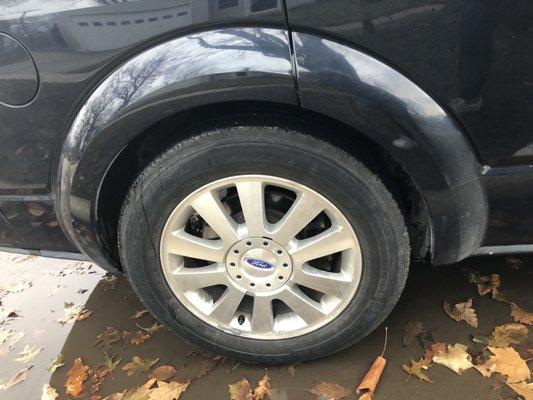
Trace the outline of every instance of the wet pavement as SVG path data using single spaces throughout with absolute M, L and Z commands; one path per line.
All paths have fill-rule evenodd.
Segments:
M 44 349 L 29 363 L 33 365 L 25 381 L 0 392 L 1 400 L 40 399 L 43 384 L 48 383 L 59 390 L 59 399 L 73 398 L 66 395 L 64 387 L 68 370 L 76 358 L 81 357 L 85 364 L 94 367 L 103 362 L 105 352 L 121 360 L 117 368 L 108 374 L 97 393 L 101 397 L 144 384 L 147 380 L 147 373 L 129 376 L 120 368 L 135 356 L 160 360 L 156 365 L 170 364 L 176 367 L 176 380 L 192 380 L 189 387 L 180 400 L 228 399 L 228 385 L 246 377 L 253 385 L 265 374 L 266 366 L 241 364 L 230 360 L 221 360 L 194 347 L 165 329 L 158 330 L 147 342 L 137 345 L 130 344 L 131 336 L 119 340 L 106 349 L 96 344 L 97 336 L 111 326 L 121 332 L 126 331 L 132 334 L 152 325 L 156 321 L 149 313 L 132 320 L 133 315 L 143 307 L 124 278 L 119 274 L 116 279 L 106 277 L 103 270 L 88 263 L 0 253 L 0 287 L 8 287 L 12 292 L 0 294 L 3 310 L 13 309 L 21 316 L 8 319 L 0 328 L 24 331 L 25 336 L 10 349 L 6 344 L 0 345 L 0 385 L 27 364 L 14 360 L 26 344 Z M 426 372 L 434 383 L 421 382 L 415 376 L 407 377 L 400 367 L 411 359 L 419 359 L 424 351 L 421 343 L 415 339 L 408 347 L 402 345 L 403 327 L 408 321 L 421 321 L 428 327 L 435 341 L 472 345 L 472 334 L 490 334 L 494 326 L 512 321 L 508 304 L 478 295 L 475 286 L 467 281 L 461 269 L 477 270 L 484 274 L 499 273 L 507 296 L 526 310 L 533 310 L 533 255 L 519 257 L 523 262 L 518 270 L 505 265 L 505 257 L 475 257 L 455 266 L 433 267 L 420 263 L 413 265 L 406 288 L 400 301 L 386 321 L 371 335 L 354 346 L 333 356 L 302 364 L 268 367 L 272 388 L 270 398 L 278 400 L 316 399 L 308 391 L 321 381 L 335 382 L 353 391 L 383 346 L 384 326 L 388 326 L 389 338 L 385 356 L 388 361 L 374 399 L 510 399 L 509 391 L 492 389 L 493 378 L 485 379 L 474 369 L 467 370 L 460 376 L 442 365 L 432 365 Z M 454 322 L 442 310 L 443 299 L 452 302 L 464 301 L 473 296 L 480 326 L 474 329 L 463 322 Z M 64 303 L 73 303 L 93 312 L 87 319 L 62 325 L 55 321 L 63 315 Z M 63 355 L 66 365 L 51 373 L 46 368 L 59 353 Z M 358 398 L 354 392 L 348 399 Z

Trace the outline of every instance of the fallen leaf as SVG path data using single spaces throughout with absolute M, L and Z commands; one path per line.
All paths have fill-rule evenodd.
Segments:
M 93 311 L 83 310 L 81 310 L 76 317 L 76 321 L 82 321 L 90 317 L 93 313 Z
M 60 354 L 53 360 L 52 360 L 51 364 L 47 366 L 47 370 L 53 373 L 59 368 L 65 365 L 63 356 L 64 355 Z
M 424 357 L 425 362 L 429 364 L 432 360 L 434 356 L 437 356 L 441 354 L 446 351 L 446 344 L 441 342 L 436 342 L 431 345 L 425 350 Z
M 58 292 L 61 288 L 62 286 L 58 284 L 59 285 L 57 285 L 53 287 L 49 290 L 49 297 L 53 296 L 54 294 L 58 293 Z
M 151 327 L 145 328 L 144 327 L 137 325 L 137 326 L 146 332 L 150 335 L 152 335 L 158 331 L 163 329 L 164 327 L 163 325 L 157 322 L 156 322 L 150 326 Z
M 513 317 L 515 322 L 524 323 L 524 324 L 533 325 L 533 313 L 525 311 L 516 305 L 515 304 L 511 304 L 511 314 Z
M 151 338 L 151 335 L 149 333 L 141 331 L 139 331 L 131 338 L 130 343 L 137 346 L 147 341 Z
M 105 331 L 97 335 L 97 339 L 94 345 L 101 347 L 107 350 L 109 350 L 115 342 L 121 340 L 121 334 L 118 330 L 111 326 L 108 326 Z
M 71 322 L 74 322 L 78 316 L 82 313 L 82 307 L 79 305 L 75 305 L 74 303 L 70 303 L 66 302 L 68 303 L 64 303 L 64 315 L 59 318 L 55 321 L 63 325 L 64 325 Z
M 265 376 L 259 381 L 257 386 L 256 387 L 253 392 L 253 400 L 264 400 L 265 396 L 268 395 L 271 389 L 270 381 L 270 377 L 266 373 Z
M 480 283 L 477 284 L 477 288 L 478 292 L 482 297 L 486 294 L 490 293 L 494 296 L 497 292 L 498 293 L 501 283 L 500 278 L 498 274 L 491 274 L 486 282 Z
M 148 313 L 148 310 L 146 309 L 141 309 L 143 310 L 139 310 L 134 314 L 129 318 L 131 319 L 138 319 L 142 317 Z
M 519 395 L 523 397 L 526 400 L 533 400 L 533 383 L 520 382 L 518 383 L 511 383 L 507 382 L 507 385 Z
M 89 370 L 90 392 L 94 394 L 95 393 L 100 389 L 100 387 L 103 383 L 109 371 L 104 365 L 99 365 L 98 367 Z
M 56 400 L 58 396 L 58 393 L 56 389 L 49 384 L 44 384 L 42 389 L 42 393 L 41 400 Z
M 452 345 L 448 345 L 446 351 L 440 354 L 433 357 L 432 361 L 438 364 L 443 365 L 451 369 L 458 374 L 462 374 L 463 371 L 473 367 L 471 360 L 471 356 L 468 354 L 466 345 L 458 344 Z
M 229 392 L 231 400 L 253 400 L 253 396 L 252 391 L 250 384 L 247 379 L 243 377 L 243 379 L 229 386 Z
M 117 276 L 113 275 L 109 275 L 111 276 L 104 276 L 101 280 L 101 286 L 104 291 L 110 290 L 114 290 L 116 288 L 118 281 Z
M 15 358 L 14 361 L 18 361 L 20 362 L 27 363 L 33 359 L 43 348 L 36 348 L 35 346 L 31 346 L 27 344 L 26 344 L 22 351 L 19 353 L 19 357 Z
M 506 257 L 505 262 L 506 266 L 513 269 L 517 270 L 523 265 L 523 261 L 515 257 L 509 256 L 510 257 Z
M 444 302 L 443 306 L 444 310 L 450 317 L 456 321 L 464 321 L 468 324 L 474 327 L 478 328 L 478 321 L 477 316 L 475 311 L 472 307 L 472 299 L 470 299 L 462 303 L 458 303 L 453 306 L 446 302 Z
M 293 365 L 288 366 L 288 374 L 293 378 L 295 378 L 296 370 L 294 363 Z
M 121 400 L 124 398 L 125 394 L 126 393 L 120 392 L 116 393 L 114 393 L 102 399 L 103 400 Z
M 165 381 L 175 376 L 176 372 L 175 368 L 169 365 L 163 365 L 154 369 L 148 376 L 151 379 L 155 379 L 159 381 Z
M 313 388 L 310 392 L 312 394 L 327 400 L 339 400 L 345 398 L 351 394 L 350 390 L 336 383 L 326 382 L 322 381 Z
M 4 384 L 0 385 L 0 389 L 7 390 L 13 386 L 19 383 L 24 381 L 27 377 L 27 371 L 33 367 L 33 365 L 28 365 L 22 369 L 15 374 L 9 381 Z
M 13 282 L 2 287 L 2 290 L 8 293 L 18 293 L 28 289 L 32 286 L 32 282 L 31 282 L 23 280 L 21 281 Z
M 484 377 L 490 377 L 493 372 L 497 372 L 508 376 L 507 382 L 512 383 L 517 383 L 530 378 L 530 371 L 526 363 L 513 348 L 509 347 L 504 348 L 488 347 L 488 348 L 493 354 L 486 363 L 475 367 Z
M 496 326 L 490 338 L 489 337 L 488 345 L 494 347 L 506 347 L 512 344 L 518 344 L 523 342 L 527 340 L 528 330 L 526 326 L 516 323 L 508 323 L 500 326 Z
M 421 334 L 422 333 L 427 333 L 427 329 L 422 322 L 408 322 L 404 327 L 403 345 L 406 346 L 410 344 L 414 338 Z
M 71 395 L 75 397 L 79 396 L 84 390 L 84 382 L 88 377 L 89 367 L 83 364 L 81 358 L 77 358 L 74 362 L 72 367 L 67 373 L 68 377 L 64 385 L 66 389 L 66 393 Z
M 409 375 L 413 375 L 419 378 L 419 380 L 429 382 L 433 381 L 425 374 L 421 371 L 428 369 L 428 362 L 423 358 L 419 361 L 410 360 L 411 366 L 405 365 L 405 364 L 401 366 L 404 371 Z
M 28 212 L 34 216 L 41 216 L 45 213 L 45 209 L 39 204 L 35 202 L 29 202 L 28 205 Z
M 163 381 L 157 381 L 158 388 L 152 389 L 149 395 L 149 400 L 178 400 L 182 393 L 186 391 L 189 385 L 189 382 L 182 383 L 173 381 L 168 383 Z
M 121 361 L 121 359 L 115 360 L 116 356 L 117 355 L 111 356 L 106 352 L 104 352 L 104 359 L 103 366 L 110 372 L 112 372 L 118 365 Z
M 132 361 L 126 364 L 122 368 L 122 370 L 127 371 L 127 375 L 130 376 L 137 374 L 141 372 L 146 372 L 154 365 L 159 361 L 159 358 L 155 359 L 147 359 L 143 360 L 143 359 L 137 356 L 133 356 Z
M 4 324 L 8 319 L 19 317 L 21 316 L 18 312 L 12 309 L 5 309 L 2 307 L 0 307 L 0 325 Z

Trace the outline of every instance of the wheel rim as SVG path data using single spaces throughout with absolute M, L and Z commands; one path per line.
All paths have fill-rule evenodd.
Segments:
M 334 319 L 345 309 L 355 294 L 361 277 L 362 259 L 359 243 L 353 228 L 338 208 L 314 190 L 296 182 L 276 177 L 263 175 L 241 175 L 218 180 L 200 188 L 182 200 L 172 212 L 163 229 L 160 242 L 160 259 L 166 280 L 178 300 L 192 313 L 211 325 L 228 333 L 256 339 L 281 339 L 298 336 L 316 330 Z

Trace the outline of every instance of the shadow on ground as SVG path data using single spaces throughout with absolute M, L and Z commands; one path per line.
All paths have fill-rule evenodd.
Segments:
M 506 267 L 504 257 L 473 258 L 458 265 L 438 268 L 416 263 L 411 271 L 406 288 L 399 303 L 379 329 L 358 344 L 340 353 L 321 360 L 294 365 L 290 374 L 288 366 L 267 367 L 273 389 L 271 399 L 284 400 L 315 399 L 308 391 L 320 381 L 332 381 L 353 390 L 381 350 L 384 334 L 384 326 L 388 326 L 389 336 L 387 352 L 388 363 L 377 390 L 375 399 L 498 399 L 503 394 L 491 388 L 492 379 L 483 379 L 477 371 L 470 369 L 460 376 L 440 365 L 432 365 L 427 373 L 435 383 L 422 382 L 406 375 L 400 365 L 423 355 L 422 345 L 416 341 L 408 346 L 402 346 L 403 326 L 410 321 L 422 321 L 430 330 L 436 342 L 472 344 L 472 334 L 490 334 L 495 325 L 512 321 L 508 304 L 479 296 L 474 286 L 466 281 L 461 268 L 484 273 L 500 273 L 503 285 L 518 305 L 529 310 L 533 310 L 533 267 L 533 256 L 523 256 L 523 266 L 517 270 Z M 29 371 L 27 380 L 0 394 L 0 398 L 7 400 L 39 398 L 43 383 L 49 383 L 58 389 L 60 399 L 68 399 L 63 387 L 68 370 L 76 358 L 81 357 L 86 365 L 95 366 L 102 362 L 105 349 L 94 344 L 98 334 L 110 327 L 133 333 L 154 324 L 154 319 L 149 313 L 136 320 L 130 317 L 143 308 L 128 283 L 122 276 L 118 276 L 115 285 L 100 279 L 104 273 L 95 267 L 95 273 L 60 275 L 65 266 L 53 267 L 54 261 L 46 260 L 47 268 L 39 268 L 40 259 L 32 259 L 33 268 L 26 268 L 22 275 L 34 284 L 27 290 L 5 296 L 3 306 L 20 310 L 23 317 L 13 319 L 8 328 L 25 329 L 26 335 L 9 354 L 0 355 L 0 381 L 8 379 L 22 366 L 13 360 L 25 343 L 46 347 L 33 361 L 34 368 Z M 178 380 L 192 379 L 191 385 L 181 400 L 228 399 L 228 385 L 244 377 L 254 384 L 265 374 L 266 366 L 241 364 L 228 360 L 221 362 L 213 361 L 214 355 L 206 354 L 164 329 L 155 333 L 151 339 L 137 346 L 123 340 L 116 342 L 106 351 L 121 361 L 118 367 L 106 377 L 97 394 L 103 397 L 112 393 L 135 387 L 146 382 L 146 374 L 128 377 L 120 368 L 134 356 L 145 358 L 160 358 L 157 365 L 170 364 L 176 368 Z M 451 320 L 442 310 L 442 301 L 458 302 L 474 297 L 474 305 L 479 318 L 479 328 L 473 328 L 464 323 Z M 62 301 L 85 301 L 85 308 L 94 312 L 90 318 L 62 327 L 55 321 L 62 312 Z M 0 284 L 20 275 L 21 263 L 1 259 Z M 66 365 L 51 375 L 45 368 L 59 352 L 63 355 Z M 52 296 L 48 295 L 51 287 L 57 282 L 65 286 Z M 77 293 L 81 287 L 94 288 L 85 293 Z M 29 333 L 38 330 L 39 335 Z M 349 399 L 357 398 L 354 393 Z

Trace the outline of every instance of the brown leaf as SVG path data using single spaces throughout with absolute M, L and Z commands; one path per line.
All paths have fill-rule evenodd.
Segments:
M 100 388 L 100 387 L 103 383 L 109 371 L 104 365 L 99 365 L 98 367 L 93 370 L 90 370 L 90 374 L 89 378 L 90 382 L 90 392 L 92 393 L 96 393 Z
M 467 353 L 467 347 L 461 344 L 456 344 L 452 346 L 448 344 L 446 351 L 438 355 L 434 356 L 432 361 L 438 364 L 443 365 L 451 369 L 458 374 L 462 374 L 463 371 L 472 367 L 473 367 L 471 356 Z
M 138 319 L 142 317 L 148 313 L 148 310 L 146 309 L 143 309 L 136 311 L 136 313 L 131 316 L 130 319 Z
M 84 389 L 83 383 L 88 377 L 89 367 L 83 364 L 81 358 L 77 358 L 71 368 L 67 373 L 68 377 L 64 385 L 66 389 L 66 393 L 76 397 L 82 393 Z
M 288 374 L 293 378 L 295 378 L 296 371 L 295 364 L 288 366 Z
M 116 287 L 118 282 L 117 277 L 118 276 L 112 275 L 108 276 L 104 276 L 101 280 L 101 286 L 104 291 L 110 290 L 114 290 Z
M 175 368 L 169 365 L 163 365 L 154 369 L 148 376 L 150 379 L 154 379 L 154 378 L 159 381 L 165 381 L 175 376 L 176 372 Z
M 524 324 L 533 325 L 533 313 L 525 311 L 516 305 L 515 304 L 511 304 L 511 314 L 513 317 L 515 322 L 524 323 Z
M 509 256 L 510 257 L 506 257 L 505 262 L 506 266 L 513 269 L 517 270 L 523 265 L 523 261 L 515 257 Z
M 345 398 L 351 394 L 350 390 L 336 383 L 326 382 L 322 381 L 313 388 L 310 393 L 327 400 L 339 400 Z
M 373 396 L 378 383 L 386 364 L 386 360 L 383 356 L 378 356 L 374 361 L 369 370 L 364 377 L 360 384 L 357 386 L 356 391 L 358 393 L 364 392 L 365 393 L 369 393 L 370 397 Z
M 9 381 L 4 384 L 0 385 L 0 389 L 7 390 L 13 386 L 19 383 L 24 381 L 27 377 L 27 371 L 33 367 L 33 365 L 27 365 L 22 369 L 15 374 Z
M 97 335 L 97 339 L 94 345 L 101 347 L 107 350 L 109 350 L 115 342 L 121 340 L 121 334 L 118 330 L 111 326 L 108 326 L 105 331 Z
M 490 377 L 493 372 L 497 372 L 508 376 L 507 382 L 512 383 L 517 383 L 530 378 L 530 371 L 526 363 L 513 348 L 508 347 L 504 348 L 488 347 L 488 348 L 493 354 L 485 364 L 475 367 L 484 377 Z
M 126 364 L 122 368 L 122 370 L 127 371 L 127 376 L 131 376 L 138 373 L 147 371 L 154 365 L 159 361 L 159 358 L 155 359 L 147 359 L 143 360 L 143 359 L 137 356 L 133 356 L 132 361 Z
M 151 338 L 151 335 L 147 333 L 142 331 L 139 331 L 131 338 L 130 343 L 137 346 L 147 341 Z
M 149 400 L 178 400 L 183 392 L 185 392 L 189 385 L 188 381 L 184 383 L 175 382 L 171 382 L 157 381 L 158 387 L 150 391 L 149 396 Z
M 507 385 L 519 395 L 523 397 L 526 400 L 533 400 L 533 383 L 529 383 L 521 382 L 519 383 L 507 383 Z
M 441 342 L 436 342 L 431 345 L 427 348 L 426 349 L 424 355 L 424 361 L 428 364 L 432 361 L 433 357 L 441 354 L 445 352 L 446 350 L 446 344 Z
M 56 358 L 52 360 L 51 364 L 47 366 L 47 370 L 53 374 L 57 369 L 65 365 L 64 359 L 62 354 L 59 354 Z
M 229 386 L 229 392 L 231 400 L 253 400 L 252 390 L 250 384 L 247 379 L 243 377 L 243 379 Z
M 425 374 L 421 371 L 428 369 L 429 362 L 424 359 L 418 360 L 420 361 L 415 361 L 411 358 L 411 366 L 406 365 L 402 365 L 402 369 L 409 375 L 413 375 L 419 378 L 420 380 L 428 382 L 432 382 L 430 378 Z
M 150 326 L 151 327 L 145 328 L 143 327 L 138 325 L 141 329 L 145 331 L 150 335 L 152 335 L 158 331 L 163 329 L 164 327 L 163 325 L 157 322 L 156 322 Z
M 422 322 L 408 322 L 404 327 L 403 345 L 406 346 L 410 344 L 414 338 L 423 333 L 427 333 L 427 329 Z
M 444 302 L 443 307 L 445 312 L 453 319 L 457 321 L 464 321 L 470 325 L 477 328 L 478 326 L 478 321 L 477 316 L 475 311 L 472 307 L 472 298 L 462 303 L 458 303 L 453 306 L 446 302 Z
M 253 395 L 253 400 L 264 400 L 265 396 L 269 394 L 271 389 L 270 381 L 270 377 L 266 373 L 265 376 L 259 381 L 257 386 L 254 390 Z
M 76 321 L 82 321 L 90 317 L 93 313 L 93 311 L 86 310 L 82 310 L 76 317 Z
M 116 367 L 117 367 L 121 360 L 122 359 L 115 360 L 116 356 L 116 355 L 111 356 L 106 352 L 104 352 L 104 361 L 102 365 L 106 368 L 108 372 L 110 372 L 114 371 Z
M 481 282 L 477 284 L 477 289 L 479 294 L 482 296 L 488 293 L 494 295 L 499 292 L 498 291 L 500 287 L 501 283 L 500 278 L 498 274 L 491 274 L 486 282 L 481 283 Z
M 494 347 L 506 347 L 512 344 L 518 344 L 523 342 L 527 340 L 528 330 L 526 326 L 516 323 L 508 323 L 500 326 L 496 326 L 490 338 L 489 337 L 488 345 Z

